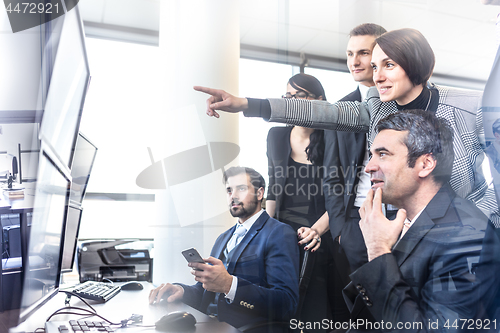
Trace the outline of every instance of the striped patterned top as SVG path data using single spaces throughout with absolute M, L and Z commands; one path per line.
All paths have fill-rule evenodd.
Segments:
M 500 215 L 490 174 L 487 181 L 483 172 L 483 162 L 487 163 L 484 152 L 484 133 L 481 108 L 482 92 L 465 90 L 436 86 L 439 93 L 439 104 L 435 115 L 449 120 L 454 132 L 454 147 L 455 157 L 450 185 L 458 195 L 471 201 L 491 219 L 496 228 L 500 228 Z M 395 102 L 381 102 L 377 91 L 374 87 L 369 90 L 366 100 L 362 102 L 345 101 L 332 104 L 323 101 L 292 99 L 269 99 L 271 114 L 269 121 L 284 123 L 300 126 L 343 131 L 368 132 L 369 145 L 371 145 L 376 135 L 376 126 L 380 120 L 393 113 L 398 112 Z

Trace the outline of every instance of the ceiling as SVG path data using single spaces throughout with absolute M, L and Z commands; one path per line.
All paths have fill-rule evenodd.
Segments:
M 436 53 L 435 81 L 451 80 L 466 81 L 470 87 L 481 88 L 488 76 L 496 52 L 495 23 L 500 7 L 482 5 L 479 0 L 310 0 L 306 1 L 292 0 L 240 0 L 240 40 L 242 57 L 266 58 L 266 53 L 276 55 L 276 50 L 289 52 L 288 62 L 300 61 L 299 54 L 303 52 L 310 60 L 310 66 L 325 68 L 339 66 L 341 70 L 345 70 L 345 49 L 350 29 L 359 24 L 367 22 L 377 23 L 389 30 L 407 27 L 417 29 L 425 35 Z M 79 3 L 87 36 L 140 43 L 158 46 L 160 0 L 84 0 Z

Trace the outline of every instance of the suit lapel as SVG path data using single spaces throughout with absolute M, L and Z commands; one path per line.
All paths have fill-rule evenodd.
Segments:
M 236 227 L 236 223 L 234 226 L 227 231 L 225 233 L 222 237 L 221 241 L 217 244 L 217 246 L 214 251 L 216 258 L 221 258 L 221 255 L 225 248 L 229 240 L 234 233 Z
M 425 210 L 424 210 L 415 222 L 403 237 L 396 245 L 392 252 L 396 258 L 400 267 L 412 252 L 415 247 L 429 231 L 433 228 L 435 224 Z
M 362 163 L 362 159 L 364 155 L 364 137 L 367 135 L 364 133 L 350 133 L 349 138 L 351 140 L 345 140 L 346 148 L 348 159 L 348 165 L 352 165 L 352 160 L 359 164 Z M 361 102 L 362 98 L 360 90 L 358 85 L 358 87 L 352 94 L 352 101 L 357 101 Z M 359 159 L 358 153 L 362 151 L 363 153 L 361 157 L 361 162 Z M 353 172 L 355 179 L 356 172 Z M 354 145 L 352 144 L 354 141 Z
M 235 266 L 235 263 L 239 261 L 240 256 L 243 251 L 248 245 L 252 240 L 260 231 L 265 224 L 265 222 L 269 219 L 269 215 L 264 211 L 247 233 L 241 242 L 235 247 L 231 256 L 231 259 L 227 266 L 227 270 L 229 274 L 233 274 Z
M 404 236 L 396 245 L 392 251 L 396 258 L 399 266 L 401 266 L 411 253 L 415 247 L 422 239 L 435 225 L 434 220 L 444 217 L 449 208 L 456 194 L 447 183 L 440 189 Z

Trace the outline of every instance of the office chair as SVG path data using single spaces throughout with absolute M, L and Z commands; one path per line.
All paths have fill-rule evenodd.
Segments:
M 299 275 L 299 300 L 295 318 L 299 318 L 304 302 L 308 286 L 312 276 L 312 272 L 315 260 L 315 256 L 311 255 L 310 251 L 305 251 L 301 265 Z M 248 333 L 294 333 L 301 331 L 298 329 L 294 330 L 290 328 L 290 322 L 273 322 L 263 321 L 265 322 L 250 323 L 239 328 L 238 329 L 243 332 Z

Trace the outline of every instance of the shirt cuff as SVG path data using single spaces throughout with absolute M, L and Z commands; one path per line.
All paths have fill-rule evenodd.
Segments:
M 266 99 L 261 99 L 247 98 L 248 102 L 248 109 L 244 111 L 243 112 L 245 117 L 260 117 L 267 121 L 270 119 L 271 115 L 271 107 L 269 101 Z
M 225 298 L 227 299 L 229 303 L 232 303 L 235 297 L 235 295 L 237 287 L 237 281 L 238 281 L 236 276 L 232 276 L 232 283 L 229 291 L 226 295 L 225 293 Z

